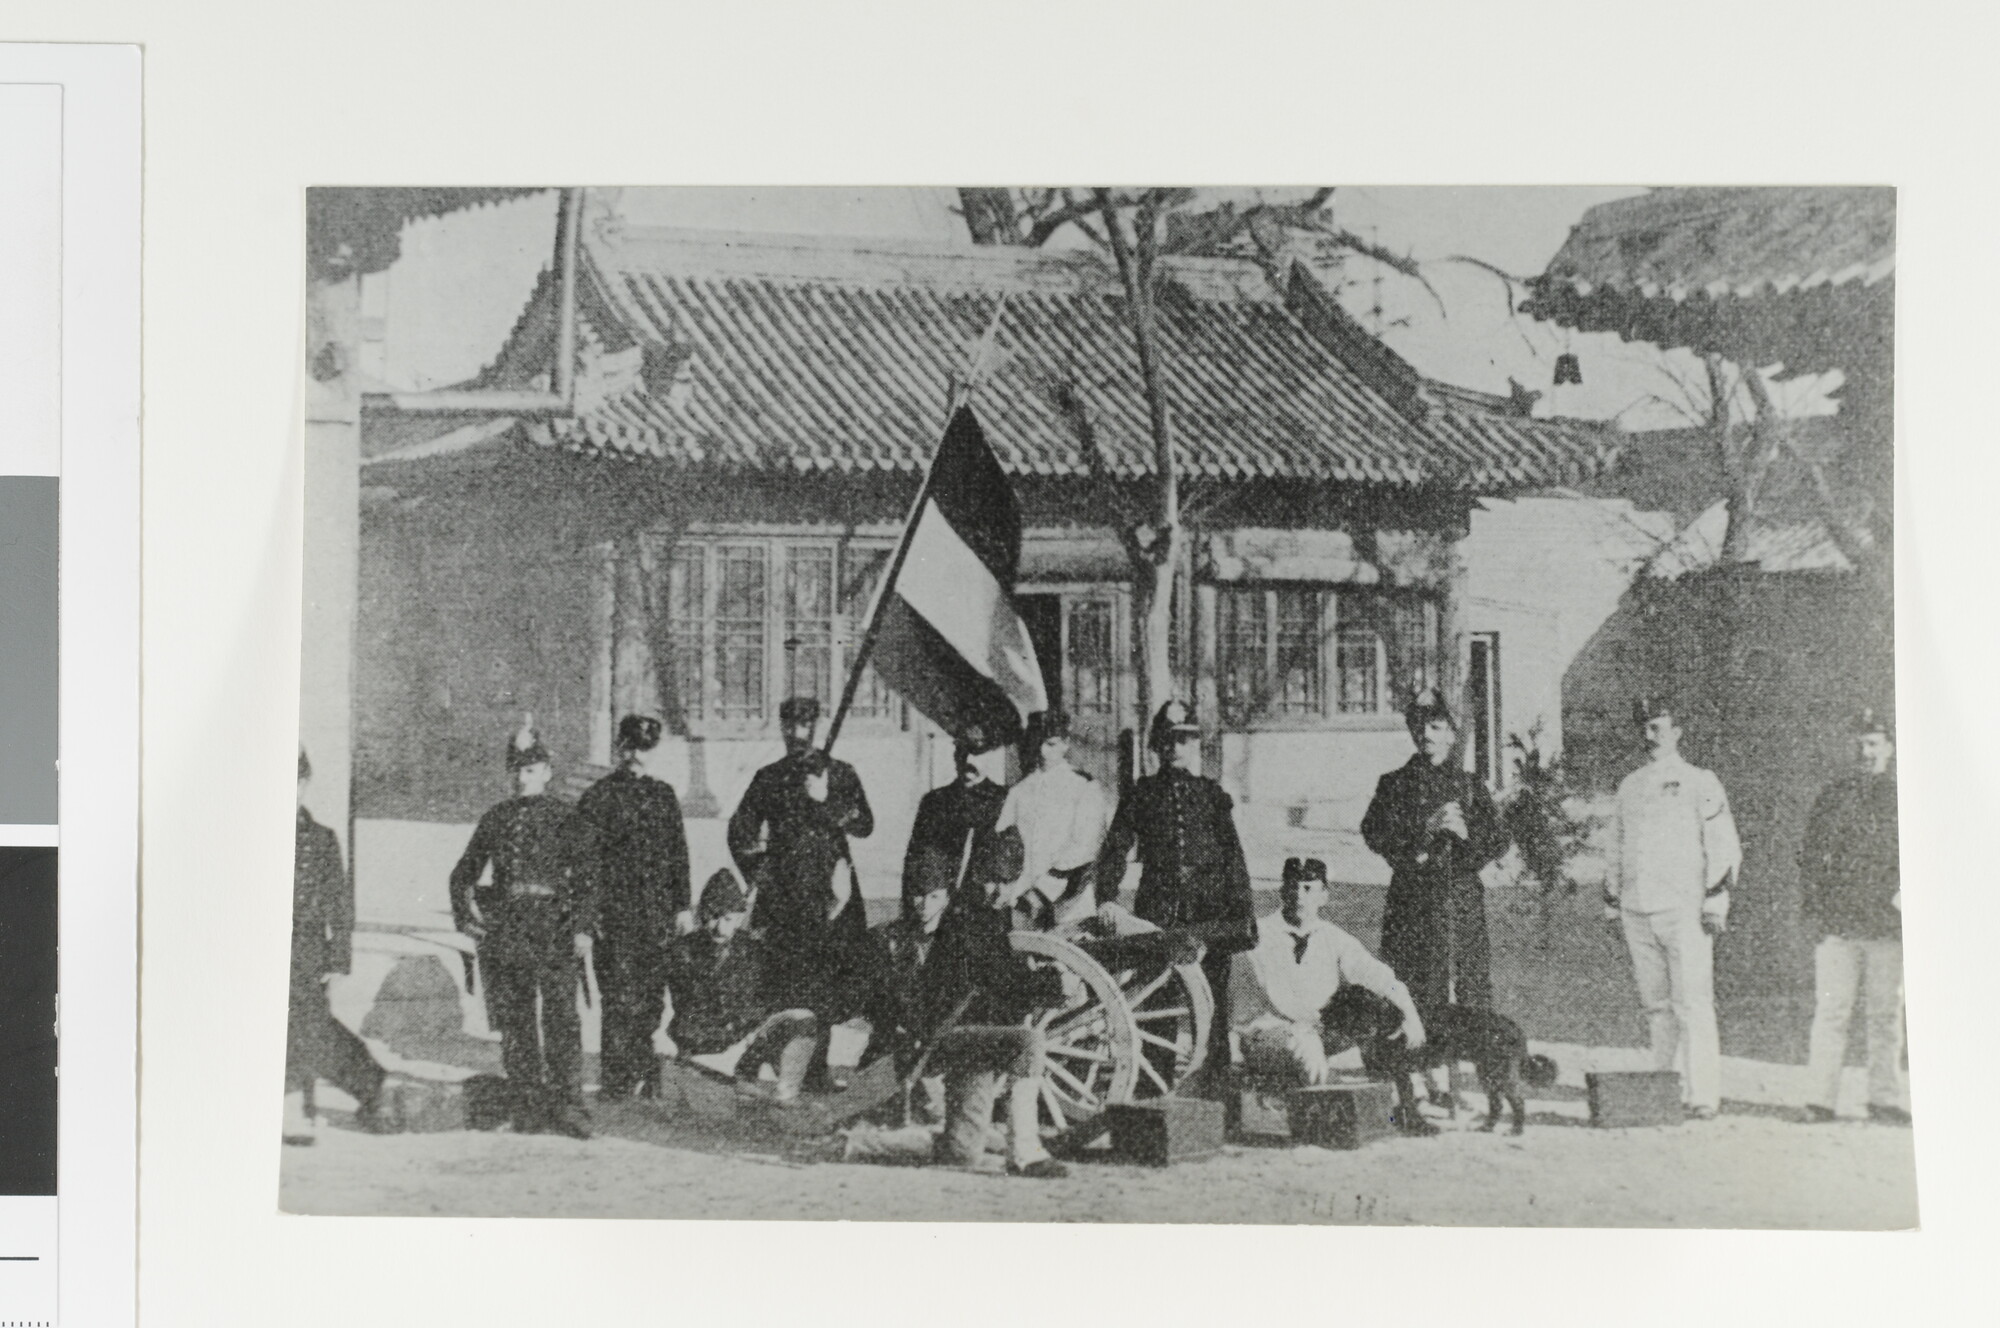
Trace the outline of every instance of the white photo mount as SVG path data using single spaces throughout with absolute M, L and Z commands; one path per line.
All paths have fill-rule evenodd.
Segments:
M 57 477 L 59 488 L 59 784 L 54 816 L 0 826 L 0 845 L 59 850 L 57 1194 L 0 1198 L 0 1323 L 130 1324 L 136 1317 L 137 865 L 138 861 L 141 97 L 139 48 L 125 45 L 0 44 L 0 112 L 0 157 L 20 191 L 0 234 L 0 263 L 27 282 L 0 321 L 9 370 L 0 379 L 0 476 Z

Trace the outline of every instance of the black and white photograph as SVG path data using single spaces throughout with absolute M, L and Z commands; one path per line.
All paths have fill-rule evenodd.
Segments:
M 307 199 L 304 627 L 279 1207 L 290 1214 L 1904 1229 L 1918 1224 L 1900 931 L 1891 501 L 1896 192 L 1888 187 L 628 188 L 315 188 Z

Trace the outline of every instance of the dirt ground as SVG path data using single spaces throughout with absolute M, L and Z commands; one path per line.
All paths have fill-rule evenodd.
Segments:
M 1386 1140 L 1353 1153 L 1244 1144 L 1206 1161 L 1155 1172 L 1101 1161 L 1076 1163 L 1068 1180 L 1041 1183 L 973 1172 L 841 1163 L 838 1139 L 806 1153 L 745 1136 L 721 1137 L 641 1103 L 597 1111 L 595 1140 L 464 1133 L 368 1137 L 343 1128 L 323 1128 L 317 1146 L 284 1150 L 280 1205 L 287 1212 L 328 1214 L 1035 1221 L 1344 1223 L 1449 1225 L 1908 1228 L 1918 1224 L 1912 1132 L 1862 1123 L 1865 1080 L 1858 1047 L 1851 1050 L 1838 1125 L 1807 1127 L 1792 1120 L 1806 1093 L 1802 1064 L 1810 991 L 1786 998 L 1719 992 L 1724 1069 L 1722 1118 L 1668 1129 L 1600 1131 L 1588 1127 L 1582 1079 L 1587 1070 L 1650 1068 L 1628 957 L 1602 925 L 1587 894 L 1546 909 L 1520 892 L 1489 892 L 1496 1001 L 1562 1069 L 1559 1083 L 1530 1099 L 1530 1126 L 1522 1139 L 1473 1131 L 1484 1097 L 1469 1093 L 1470 1112 L 1436 1140 Z M 380 1051 L 489 1072 L 498 1070 L 497 1045 L 456 1032 L 401 1036 L 366 1024 Z M 1371 945 L 1380 929 L 1381 887 L 1343 886 L 1329 913 Z M 454 1028 L 458 1006 L 447 981 L 440 999 Z M 337 1121 L 346 1100 L 322 1090 Z
M 1629 1068 L 1631 1051 L 1538 1044 L 1564 1061 L 1563 1082 L 1531 1099 L 1528 1131 L 1520 1138 L 1476 1132 L 1481 1096 L 1436 1139 L 1388 1139 L 1350 1153 L 1281 1145 L 1234 1144 L 1218 1157 L 1161 1170 L 1084 1160 L 1062 1181 L 1032 1181 L 979 1172 L 843 1163 L 837 1141 L 816 1148 L 718 1136 L 638 1102 L 597 1111 L 598 1137 L 589 1141 L 470 1132 L 375 1137 L 324 1127 L 315 1147 L 284 1149 L 280 1207 L 292 1213 L 482 1216 L 1461 1225 L 1466 1226 L 1639 1226 L 1900 1229 L 1917 1225 L 1912 1132 L 1859 1120 L 1859 1074 L 1852 1074 L 1846 1120 L 1827 1126 L 1801 1126 L 1781 1103 L 1796 1091 L 1796 1067 L 1726 1061 L 1724 1114 L 1715 1121 L 1652 1129 L 1590 1129 L 1580 1087 L 1583 1068 Z

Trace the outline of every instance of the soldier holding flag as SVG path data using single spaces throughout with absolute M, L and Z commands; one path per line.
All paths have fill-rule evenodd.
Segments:
M 764 934 L 768 950 L 769 998 L 774 1009 L 809 1008 L 819 1018 L 821 1033 L 807 1087 L 818 1091 L 832 1086 L 824 1063 L 831 1027 L 858 1012 L 864 976 L 867 928 L 847 839 L 873 833 L 873 814 L 854 768 L 812 747 L 820 712 L 817 699 L 795 696 L 779 707 L 786 755 L 757 771 L 727 826 L 727 843 L 739 869 L 757 895 L 750 926 Z

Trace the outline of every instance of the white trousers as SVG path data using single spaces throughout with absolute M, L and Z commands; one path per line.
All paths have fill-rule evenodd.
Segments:
M 1903 1047 L 1903 965 L 1900 939 L 1847 939 L 1828 936 L 1815 950 L 1816 1007 L 1811 1031 L 1808 1067 L 1810 1104 L 1832 1109 L 1836 1106 L 1847 1046 L 1850 1018 L 1865 981 L 1865 1014 L 1868 1057 L 1868 1104 L 1903 1108 L 1905 1093 L 1901 1063 Z
M 1716 1109 L 1720 1101 L 1720 1049 L 1713 993 L 1713 942 L 1702 926 L 1699 907 L 1645 913 L 1623 912 L 1623 930 L 1633 962 L 1638 993 L 1647 1021 L 1655 1069 L 1679 1071 L 1688 1106 Z

